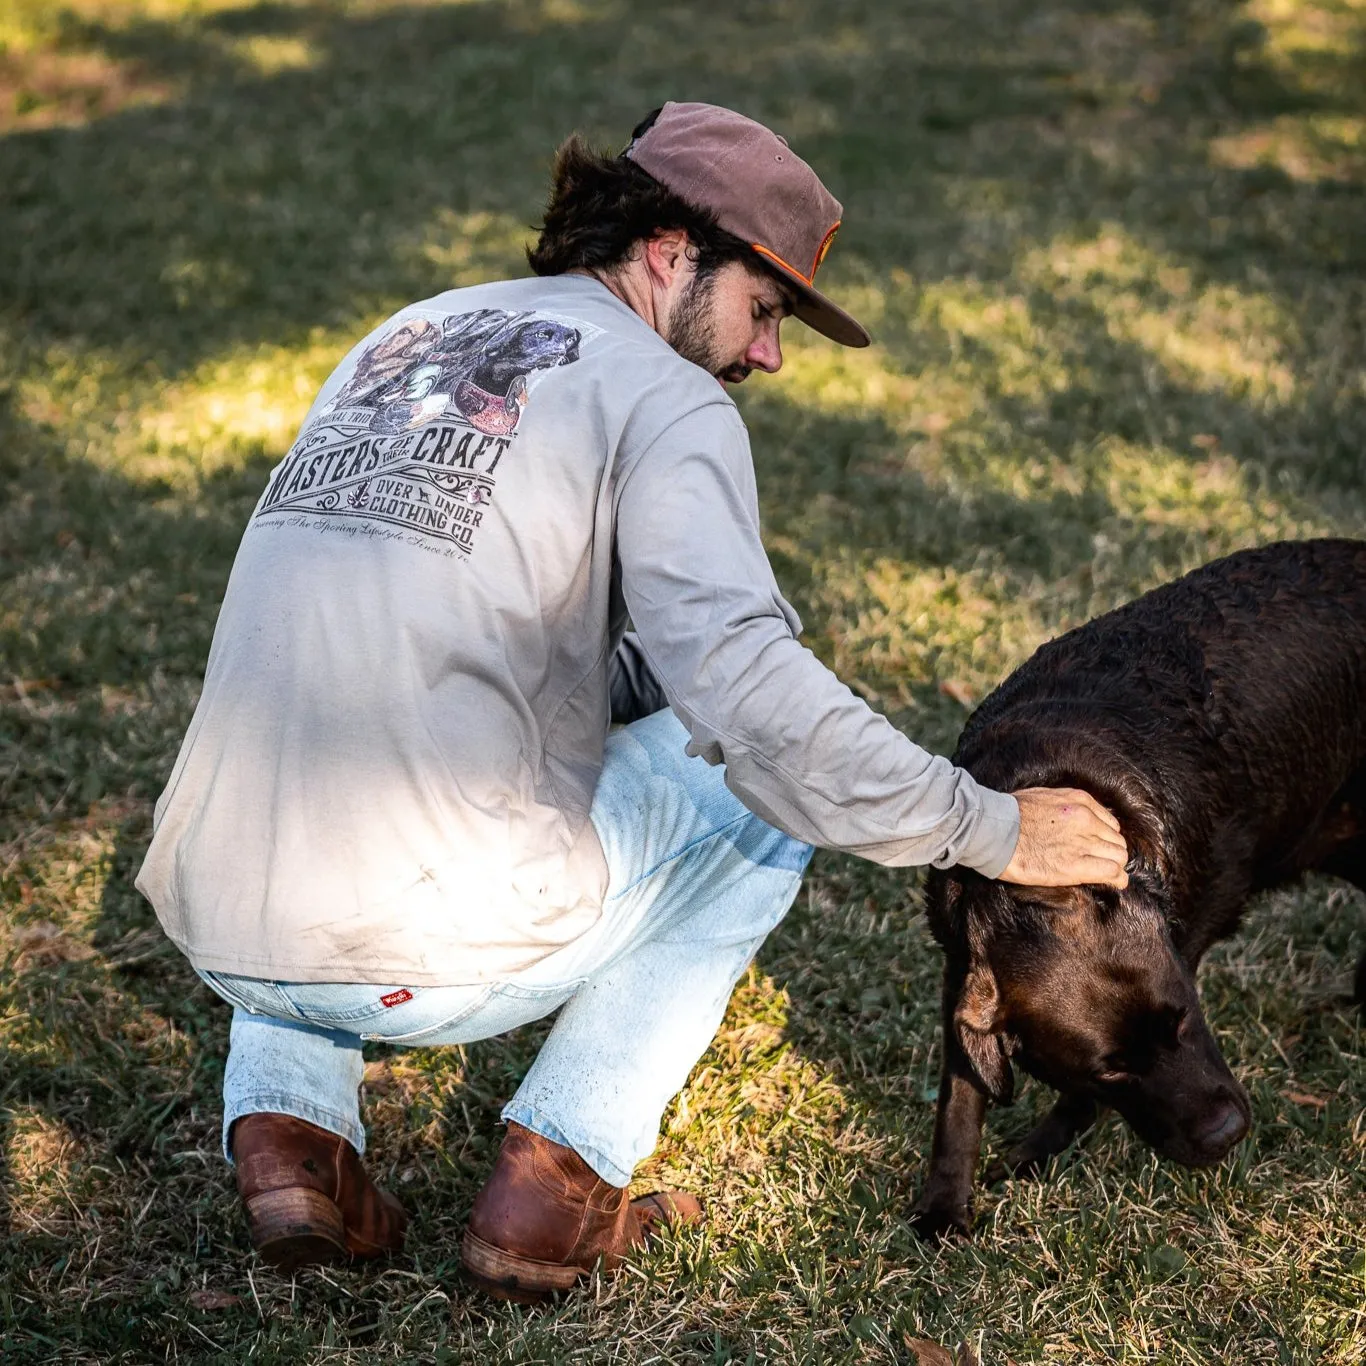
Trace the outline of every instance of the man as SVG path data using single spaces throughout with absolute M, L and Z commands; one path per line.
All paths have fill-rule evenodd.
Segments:
M 283 1265 L 398 1249 L 406 1215 L 362 1170 L 361 1041 L 440 1045 L 483 1039 L 564 1007 L 536 1062 L 503 1114 L 509 1133 L 464 1237 L 464 1266 L 494 1292 L 527 1297 L 569 1287 L 601 1261 L 611 1267 L 657 1225 L 697 1218 L 697 1200 L 673 1191 L 631 1202 L 625 1188 L 656 1140 L 660 1114 L 712 1037 L 735 981 L 794 898 L 813 844 L 848 850 L 887 864 L 957 863 L 1027 884 L 1124 883 L 1125 850 L 1113 818 L 1080 792 L 994 793 L 916 746 L 870 710 L 798 643 L 799 621 L 779 593 L 761 545 L 747 433 L 724 386 L 781 366 L 779 323 L 790 313 L 844 345 L 867 345 L 867 333 L 813 287 L 842 211 L 808 166 L 768 129 L 723 108 L 671 102 L 642 124 L 620 158 L 597 157 L 573 137 L 561 149 L 531 278 L 452 291 L 404 309 L 360 342 L 327 382 L 251 517 L 226 591 L 200 702 L 164 795 L 139 885 L 202 978 L 235 1008 L 225 1079 L 224 1140 L 260 1253 Z

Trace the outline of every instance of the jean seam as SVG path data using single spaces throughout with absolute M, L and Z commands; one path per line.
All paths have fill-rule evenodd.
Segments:
M 591 974 L 585 973 L 568 978 L 544 984 L 528 986 L 511 979 L 500 979 L 492 984 L 495 989 L 507 999 L 529 1001 L 565 993 L 570 997 L 588 981 Z
M 222 982 L 222 974 L 205 970 L 197 973 L 206 986 L 221 1000 L 231 1007 L 243 1010 L 254 1015 L 262 1013 L 250 1004 L 237 992 Z
M 309 1019 L 288 997 L 281 985 L 277 982 L 271 981 L 269 986 L 279 1000 L 285 1013 L 285 1017 L 311 1024 L 315 1023 Z
M 655 875 L 662 869 L 684 857 L 694 849 L 720 836 L 726 831 L 747 821 L 759 819 L 751 813 L 747 812 L 696 838 L 676 852 L 640 874 L 635 880 L 618 892 L 605 899 L 609 901 L 614 901 L 636 889 L 639 885 Z

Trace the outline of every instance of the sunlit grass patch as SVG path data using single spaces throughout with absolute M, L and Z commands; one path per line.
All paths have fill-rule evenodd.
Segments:
M 1210 149 L 1215 163 L 1243 171 L 1281 177 L 1305 185 L 1325 183 L 1346 187 L 1359 182 L 1366 167 L 1366 81 L 1362 77 L 1361 53 L 1366 26 L 1366 11 L 1357 0 L 1345 0 L 1308 6 L 1288 0 L 1256 0 L 1245 8 L 1246 51 L 1262 70 L 1271 72 L 1299 94 L 1294 111 L 1277 112 L 1212 139 Z
M 55 347 L 29 360 L 15 388 L 17 412 L 46 431 L 61 450 L 97 469 L 183 493 L 192 491 L 204 476 L 238 470 L 249 460 L 279 456 L 286 450 L 311 402 L 348 339 L 319 329 L 304 344 L 243 346 L 201 364 L 188 377 L 169 379 L 142 369 L 113 351 L 73 353 L 69 347 Z
M 1292 0 L 1253 0 L 1247 7 L 1248 21 L 1262 30 L 1248 34 L 1248 45 L 1256 48 L 1261 59 L 1286 77 L 1316 93 L 1327 95 L 1354 95 L 1366 105 L 1366 92 L 1350 81 L 1354 67 L 1360 69 L 1360 39 L 1366 28 L 1366 6 L 1359 0 L 1326 0 L 1309 6 Z
M 1211 141 L 1211 156 L 1217 164 L 1241 171 L 1265 170 L 1282 173 L 1296 181 L 1308 182 L 1340 180 L 1346 182 L 1361 175 L 1366 166 L 1366 118 L 1337 115 L 1284 117 L 1246 131 L 1226 135 Z
M 897 437 L 936 437 L 971 412 L 975 394 L 971 385 L 937 367 L 914 375 L 901 372 L 879 347 L 855 358 L 832 347 L 812 346 L 800 339 L 786 350 L 784 368 L 771 387 L 786 397 L 797 411 L 866 421 L 873 414 Z M 797 439 L 802 439 L 798 424 Z
M 96 52 L 44 53 L 22 62 L 0 49 L 0 133 L 16 128 L 31 129 L 78 125 L 125 108 L 162 103 L 175 94 L 172 83 L 147 76 L 135 62 L 115 60 Z
M 278 459 L 288 448 L 312 400 L 340 358 L 360 336 L 410 299 L 395 296 L 387 304 L 340 327 L 313 326 L 294 341 L 241 343 L 225 348 L 182 373 L 169 375 L 137 354 L 136 349 L 55 343 L 38 352 L 19 336 L 8 338 L 16 413 L 47 433 L 72 456 L 130 479 L 190 491 L 202 477 L 239 471 L 251 460 Z M 421 262 L 436 291 L 515 272 L 524 265 L 525 228 L 499 214 L 458 215 L 446 210 L 415 226 L 395 252 Z M 248 266 L 172 252 L 160 275 L 177 309 L 192 310 L 250 283 Z
M 882 559 L 867 567 L 849 561 L 813 565 L 828 599 L 849 605 L 841 612 L 837 607 L 828 627 L 834 641 L 832 667 L 862 692 L 893 707 L 914 705 L 911 687 L 933 687 L 942 680 L 968 681 L 974 694 L 981 697 L 1024 638 L 1042 640 L 1046 634 L 1039 620 L 1017 604 L 1011 603 L 1010 640 L 1003 643 L 999 632 L 1001 607 L 1012 595 L 989 570 L 965 574 Z
M 526 225 L 508 216 L 484 213 L 460 214 L 445 208 L 418 230 L 409 249 L 419 256 L 448 289 L 525 273 L 525 248 L 534 238 Z
M 1190 269 L 1176 256 L 1164 258 L 1132 238 L 1117 224 L 1107 224 L 1097 235 L 1082 241 L 1057 240 L 1030 252 L 1020 266 L 1023 277 L 1047 289 L 1051 298 L 1077 301 L 1103 316 L 1108 335 L 1143 346 L 1176 377 L 1204 387 L 1259 401 L 1289 400 L 1294 390 L 1294 375 L 1283 354 L 1293 326 L 1284 309 L 1266 291 L 1254 292 L 1228 285 L 1194 283 Z
M 1291 538 L 1312 536 L 1323 529 L 1323 524 L 1272 493 L 1231 456 L 1219 451 L 1219 438 L 1209 435 L 1189 453 L 1112 443 L 1107 449 L 1106 491 L 1117 512 L 1138 524 L 1189 529 L 1207 538 L 1211 552 L 1243 548 L 1267 537 Z
M 301 346 L 257 346 L 202 364 L 193 375 L 151 388 L 128 414 L 125 428 L 103 446 L 113 467 L 125 476 L 144 480 L 159 479 L 182 489 L 193 488 L 203 476 L 242 469 L 247 461 L 277 457 L 288 449 L 316 393 L 333 367 L 345 340 L 334 333 L 318 333 Z

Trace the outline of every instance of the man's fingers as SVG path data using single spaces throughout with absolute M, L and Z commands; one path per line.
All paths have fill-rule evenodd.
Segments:
M 1110 810 L 1098 801 L 1087 791 L 1076 789 L 1060 789 L 1058 793 L 1111 831 L 1118 833 L 1121 828 L 1119 821 Z
M 1123 837 L 1117 832 L 1111 831 L 1108 827 L 1095 833 L 1093 842 L 1107 850 L 1114 850 L 1121 864 L 1127 861 L 1128 854 L 1127 845 Z
M 1077 834 L 1099 842 L 1123 844 L 1124 839 L 1119 827 L 1101 821 L 1098 817 L 1087 811 L 1079 810 L 1073 817 L 1064 818 Z
M 1110 810 L 1085 791 L 1079 790 L 1074 790 L 1068 794 L 1073 796 L 1102 822 L 1112 830 L 1119 833 L 1121 827 L 1119 821 Z
M 1106 885 L 1122 891 L 1130 881 L 1125 869 L 1109 860 L 1083 858 L 1063 865 L 1047 866 L 1011 863 L 999 876 L 1001 881 L 1039 887 L 1067 887 L 1089 885 Z
M 1003 880 L 1023 882 L 1030 885 L 1051 886 L 1108 885 L 1122 891 L 1128 884 L 1128 874 L 1122 865 L 1110 859 L 1090 856 L 1080 856 L 1047 868 L 1040 867 L 1021 869 L 1018 877 L 1003 876 Z
M 1128 886 L 1128 875 L 1122 863 L 1116 863 L 1108 859 L 1098 858 L 1089 858 L 1084 861 L 1091 871 L 1084 880 L 1088 883 L 1099 883 L 1112 886 L 1121 890 Z
M 1118 818 L 1105 806 L 1097 802 L 1094 806 L 1097 813 L 1101 819 L 1113 832 L 1120 833 L 1121 827 Z

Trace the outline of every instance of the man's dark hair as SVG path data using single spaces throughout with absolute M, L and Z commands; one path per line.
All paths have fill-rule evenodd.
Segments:
M 706 276 L 731 260 L 744 260 L 761 269 L 759 260 L 748 244 L 719 226 L 713 213 L 681 198 L 626 157 L 596 154 L 578 134 L 570 136 L 557 151 L 553 169 L 551 194 L 537 243 L 526 251 L 529 263 L 538 276 L 558 275 L 575 268 L 610 270 L 628 261 L 635 242 L 649 239 L 659 232 L 681 229 L 687 233 L 699 276 Z M 637 137 L 653 120 L 648 118 L 637 130 Z

